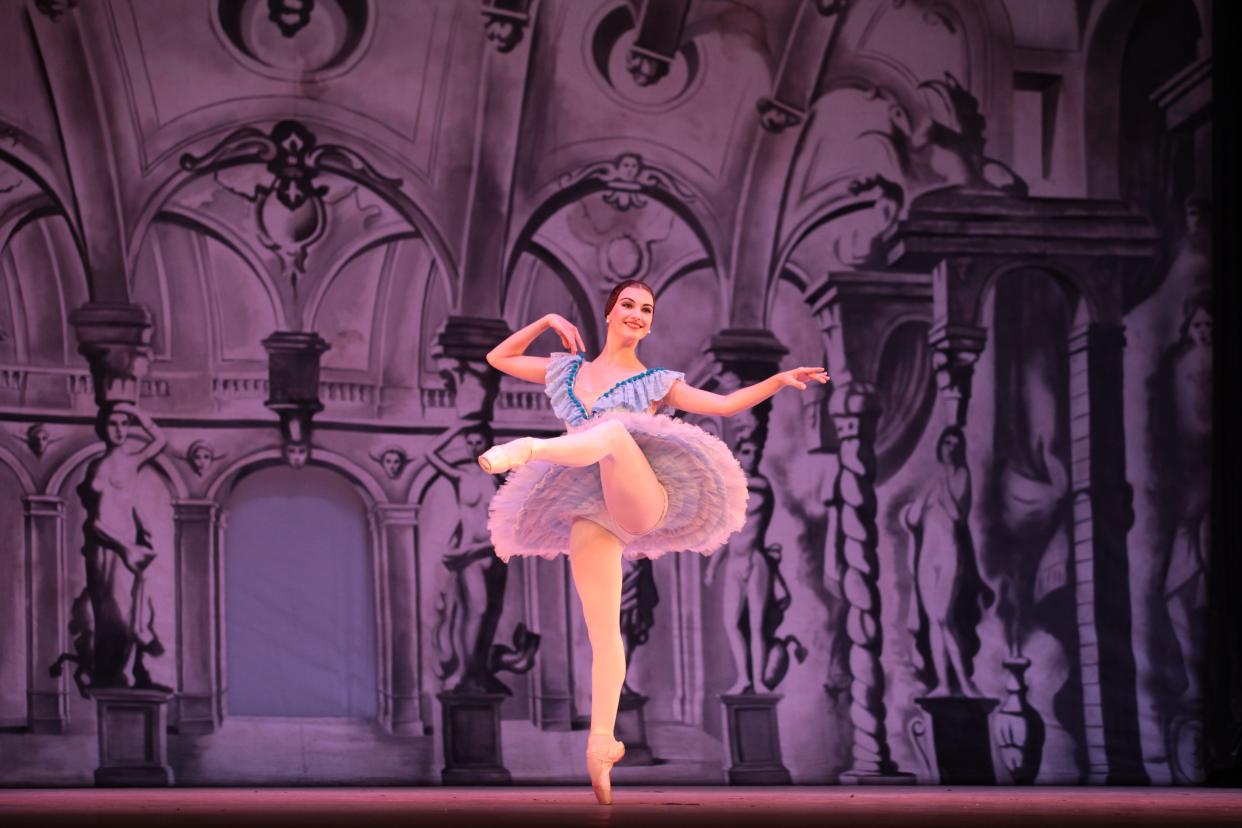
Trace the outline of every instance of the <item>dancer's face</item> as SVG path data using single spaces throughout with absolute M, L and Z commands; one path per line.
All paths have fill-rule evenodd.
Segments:
M 625 340 L 640 341 L 650 333 L 654 309 L 654 299 L 650 292 L 638 286 L 629 286 L 622 291 L 608 316 L 608 327 L 611 334 Z

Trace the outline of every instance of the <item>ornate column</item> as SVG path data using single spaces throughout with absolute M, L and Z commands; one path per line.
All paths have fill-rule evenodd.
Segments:
M 383 655 L 387 662 L 383 672 L 386 680 L 381 688 L 381 721 L 388 731 L 399 736 L 424 736 L 427 719 L 423 707 L 422 664 L 422 643 L 420 635 L 420 591 L 416 537 L 418 517 L 417 506 L 402 504 L 378 504 L 374 511 L 381 547 L 379 558 L 384 563 L 386 600 L 383 604 L 384 620 Z
M 861 784 L 913 783 L 914 775 L 900 771 L 891 756 L 887 736 L 881 602 L 879 580 L 875 440 L 882 407 L 876 386 L 884 333 L 900 318 L 930 313 L 930 279 L 920 274 L 851 271 L 831 274 L 807 292 L 807 300 L 826 332 L 833 389 L 828 405 L 838 441 L 838 469 L 832 495 L 837 507 L 836 535 L 831 541 L 846 611 L 850 700 L 849 715 L 853 730 L 850 768 L 840 776 L 842 782 Z
M 491 638 L 500 607 L 493 602 L 503 599 L 508 571 L 494 559 L 488 562 L 476 562 L 469 565 L 484 567 L 488 598 L 479 641 L 475 646 L 476 661 L 464 665 L 463 680 L 454 687 L 437 694 L 441 709 L 441 731 L 445 765 L 441 771 L 445 784 L 510 784 L 511 775 L 503 763 L 500 707 L 508 694 L 489 689 L 489 667 L 476 660 L 479 654 L 492 652 Z M 499 384 L 499 374 L 486 363 L 486 353 L 507 334 L 508 330 L 503 320 L 477 317 L 450 316 L 437 333 L 433 355 L 438 361 L 453 393 L 457 418 L 490 425 Z M 517 637 L 527 634 L 525 626 L 519 625 Z
M 747 785 L 790 784 L 790 774 L 784 764 L 779 736 L 778 706 L 783 694 L 768 692 L 763 680 L 768 642 L 745 641 L 748 654 L 760 654 L 740 660 L 735 666 L 740 675 L 751 679 L 747 692 L 719 694 L 730 751 L 727 773 L 730 783 Z M 712 338 L 709 350 L 716 359 L 722 392 L 737 384 L 748 384 L 770 376 L 780 370 L 780 361 L 788 352 L 771 331 L 761 329 L 730 329 Z M 749 439 L 752 462 L 758 458 L 766 441 L 771 404 L 766 402 L 722 428 L 722 437 L 735 452 L 743 438 Z M 762 558 L 753 565 L 766 568 L 770 566 L 762 547 L 748 552 Z M 752 604 L 747 608 L 751 618 L 764 613 L 767 608 Z M 748 476 L 757 474 L 757 466 L 742 462 Z M 748 633 L 755 636 L 757 628 L 752 624 Z M 723 550 L 718 555 L 737 554 Z M 771 510 L 770 500 L 762 509 Z
M 851 768 L 840 777 L 845 782 L 913 781 L 912 775 L 900 773 L 891 758 L 886 732 L 885 679 L 880 657 L 883 649 L 877 544 L 874 443 L 876 424 L 881 412 L 873 384 L 861 381 L 837 385 L 829 405 L 839 442 L 839 472 L 834 488 L 839 511 L 838 531 L 835 543 L 837 566 L 847 607 L 846 631 L 849 637 L 850 704 L 849 717 L 854 730 Z
M 221 514 L 218 504 L 209 500 L 186 499 L 174 502 L 175 566 L 177 593 L 177 696 L 172 721 L 179 733 L 200 735 L 213 733 L 220 723 L 221 697 L 217 664 L 220 656 L 217 566 Z
M 91 633 L 97 646 L 101 640 L 113 640 L 118 634 L 133 638 L 126 645 L 133 657 L 132 666 L 121 665 L 114 657 L 100 670 L 101 647 L 94 648 L 92 685 L 89 692 L 96 704 L 99 759 L 94 778 L 99 785 L 138 786 L 171 785 L 174 777 L 166 755 L 167 706 L 176 693 L 152 681 L 142 661 L 143 656 L 160 657 L 166 653 L 151 630 L 151 642 L 139 642 L 137 630 L 122 626 L 113 618 L 104 630 L 104 619 L 96 612 Z M 90 303 L 72 312 L 69 318 L 76 330 L 80 352 L 89 362 L 99 417 L 108 416 L 118 402 L 136 404 L 151 361 L 152 316 L 144 306 L 131 304 Z M 144 570 L 136 571 L 131 599 L 136 603 L 134 618 L 144 612 L 138 601 L 147 600 Z M 140 412 L 135 415 L 158 432 L 157 427 Z M 89 600 L 94 603 L 102 598 L 91 591 Z M 93 565 L 87 557 L 89 584 Z M 88 600 L 86 590 L 77 600 Z M 123 674 L 122 669 L 132 673 L 132 680 Z
M 66 608 L 64 558 L 64 501 L 55 495 L 29 495 L 23 498 L 26 532 L 28 664 L 27 719 L 31 733 L 64 733 L 68 715 L 66 678 L 60 671 L 54 677 L 48 670 L 65 651 Z

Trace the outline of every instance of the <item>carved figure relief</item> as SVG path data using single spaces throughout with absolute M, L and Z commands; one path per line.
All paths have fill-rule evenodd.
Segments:
M 736 682 L 724 695 L 773 691 L 784 678 L 789 666 L 789 647 L 793 648 L 795 658 L 802 663 L 808 651 L 794 635 L 780 637 L 777 633 L 792 600 L 780 570 L 781 546 L 767 544 L 766 535 L 775 510 L 775 497 L 771 483 L 758 469 L 762 454 L 762 437 L 757 436 L 757 429 L 750 429 L 735 443 L 735 453 L 746 475 L 749 493 L 745 526 L 728 543 L 725 550 L 710 557 L 705 574 L 705 583 L 711 587 L 722 566 L 725 570 L 723 605 L 725 629 L 737 674 Z
M 646 165 L 642 156 L 636 153 L 623 153 L 611 162 L 599 162 L 562 176 L 559 183 L 561 187 L 567 187 L 589 179 L 599 180 L 607 188 L 603 196 L 603 201 L 619 211 L 645 207 L 649 200 L 643 192 L 644 188 L 657 188 L 665 190 L 686 201 L 695 201 L 695 195 L 677 179 L 662 169 Z
M 196 476 L 202 478 L 215 461 L 225 458 L 227 454 L 217 454 L 206 440 L 199 439 L 192 442 L 187 448 L 182 456 Z
M 325 171 L 344 167 L 382 186 L 399 186 L 400 180 L 383 176 L 353 150 L 339 145 L 321 144 L 311 130 L 298 121 L 286 120 L 276 123 L 267 135 L 252 126 L 235 131 L 203 156 L 183 155 L 180 162 L 183 170 L 204 171 L 222 169 L 246 161 L 264 164 L 267 176 L 256 175 L 253 169 L 238 174 L 216 175 L 220 185 L 254 205 L 255 230 L 262 245 L 279 256 L 285 275 L 296 288 L 299 276 L 305 274 L 308 251 L 326 233 L 328 218 L 326 203 L 329 187 L 317 179 Z
M 397 446 L 390 445 L 383 448 L 378 454 L 372 453 L 371 457 L 381 468 L 388 479 L 395 480 L 400 476 L 406 467 L 411 461 L 403 449 Z
M 161 656 L 165 651 L 157 631 L 154 604 L 148 590 L 146 572 L 158 553 L 153 547 L 136 498 L 138 471 L 162 451 L 167 442 L 160 428 L 140 409 L 129 403 L 113 403 L 100 409 L 95 428 L 106 446 L 103 455 L 90 463 L 78 492 L 87 515 L 83 528 L 83 548 L 87 585 L 73 604 L 71 632 L 75 642 L 75 653 L 62 656 L 51 668 L 55 676 L 65 661 L 78 663 L 74 678 L 83 692 L 88 687 L 132 687 L 169 690 L 153 681 L 144 661 Z M 125 446 L 135 423 L 147 433 L 148 441 L 135 451 Z
M 915 632 L 916 648 L 923 662 L 919 678 L 929 687 L 931 696 L 948 695 L 981 696 L 972 679 L 974 656 L 981 645 L 976 629 L 984 609 L 992 604 L 996 596 L 980 577 L 968 521 L 972 500 L 971 476 L 965 460 L 966 439 L 961 429 L 951 425 L 942 432 L 936 444 L 937 468 L 917 497 L 902 509 L 899 517 L 914 537 L 914 566 L 918 624 Z
M 433 632 L 439 659 L 437 674 L 447 690 L 461 692 L 511 693 L 495 673 L 502 671 L 523 673 L 532 668 L 540 637 L 520 623 L 515 630 L 512 647 L 493 644 L 505 596 L 508 568 L 495 554 L 487 524 L 489 505 L 497 489 L 497 478 L 483 471 L 476 461 L 493 443 L 489 426 L 477 422 L 449 430 L 428 450 L 427 461 L 452 482 L 457 493 L 459 526 L 442 560 L 447 573 L 447 585 L 438 598 L 436 628 Z M 466 462 L 450 463 L 442 453 L 460 435 L 468 451 Z

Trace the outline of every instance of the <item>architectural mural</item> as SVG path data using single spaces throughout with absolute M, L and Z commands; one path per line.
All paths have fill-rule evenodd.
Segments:
M 1204 712 L 1212 535 L 1212 4 L 1206 0 L 324 0 L 314 2 L 0 0 L 9 81 L 0 97 L 0 648 L 0 785 L 537 782 L 574 776 L 589 709 L 589 647 L 565 560 L 499 560 L 490 546 L 486 511 L 499 482 L 475 462 L 493 442 L 558 428 L 540 389 L 499 377 L 483 356 L 510 332 L 551 311 L 574 321 L 592 351 L 602 343 L 603 298 L 622 279 L 646 279 L 660 298 L 644 362 L 682 369 L 696 386 L 721 390 L 796 365 L 828 365 L 832 385 L 729 422 L 695 421 L 729 443 L 748 477 L 747 525 L 710 558 L 685 553 L 626 565 L 621 608 L 629 671 L 617 731 L 631 748 L 615 782 L 1192 784 L 1208 772 Z M 288 473 L 306 476 L 297 503 L 345 534 L 269 524 L 246 502 Z M 137 704 L 153 723 L 137 735 L 159 750 L 150 768 L 120 770 L 95 735 Z M 281 683 L 251 682 L 266 653 L 280 652 Z M 245 608 L 279 606 L 280 625 Z

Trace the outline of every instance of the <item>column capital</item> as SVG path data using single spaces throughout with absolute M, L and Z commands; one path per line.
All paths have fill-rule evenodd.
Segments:
M 377 522 L 382 526 L 417 526 L 419 507 L 413 504 L 379 503 L 373 507 L 372 512 Z
M 75 328 L 79 344 L 79 351 L 88 361 L 93 382 L 96 404 L 101 406 L 110 402 L 138 402 L 141 382 L 148 373 L 152 356 L 151 340 L 153 333 L 153 320 L 150 312 L 143 304 L 91 302 L 70 312 L 70 322 Z
M 974 325 L 940 322 L 929 332 L 929 345 L 933 348 L 932 361 L 939 396 L 946 408 L 947 422 L 960 427 L 966 424 L 969 402 L 971 398 L 974 366 L 986 345 L 987 337 L 986 328 Z
M 953 323 L 941 320 L 930 329 L 928 337 L 929 346 L 938 350 L 960 352 L 977 356 L 985 349 L 987 341 L 987 328 L 973 324 Z
M 433 355 L 436 359 L 459 360 L 473 362 L 486 362 L 486 354 L 511 333 L 507 324 L 503 319 L 460 315 L 450 315 L 435 334 Z
M 491 421 L 494 402 L 499 390 L 500 374 L 486 362 L 486 354 L 511 333 L 503 319 L 454 315 L 448 318 L 435 335 L 433 355 L 454 394 L 454 404 L 458 416 L 463 419 Z
M 65 500 L 58 495 L 42 494 L 29 494 L 22 497 L 23 504 L 26 516 L 64 517 Z
M 220 506 L 216 501 L 208 499 L 181 499 L 173 501 L 174 517 L 177 521 L 203 521 L 212 520 L 220 515 Z

